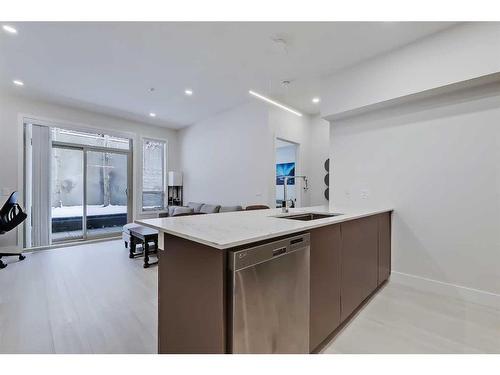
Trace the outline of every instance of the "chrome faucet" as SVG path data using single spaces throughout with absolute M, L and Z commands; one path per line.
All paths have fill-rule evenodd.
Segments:
M 289 212 L 288 208 L 287 189 L 287 185 L 288 179 L 297 178 L 301 178 L 303 179 L 305 184 L 304 189 L 305 190 L 309 189 L 308 188 L 308 183 L 307 176 L 287 176 L 281 175 L 283 176 L 276 176 L 279 178 L 283 178 L 284 180 L 284 206 L 282 207 L 282 211 L 283 213 L 287 213 Z

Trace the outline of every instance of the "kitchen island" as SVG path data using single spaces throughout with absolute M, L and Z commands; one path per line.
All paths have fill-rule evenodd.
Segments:
M 326 206 L 290 209 L 289 214 L 283 214 L 280 209 L 275 209 L 140 220 L 136 222 L 160 230 L 159 243 L 159 281 L 158 349 L 159 353 L 318 352 L 389 277 L 391 266 L 391 208 L 355 210 L 338 208 L 330 212 Z M 247 337 L 242 340 L 248 344 L 243 351 L 236 345 L 235 330 L 235 255 L 245 256 L 248 249 L 257 249 L 262 252 L 273 243 L 279 252 L 272 255 L 281 258 L 295 251 L 294 244 L 299 237 L 307 251 L 301 259 L 302 265 L 301 278 L 308 283 L 294 285 L 293 277 L 287 282 L 276 283 L 285 277 L 277 266 L 272 282 L 284 291 L 289 289 L 291 305 L 297 291 L 307 284 L 307 297 L 301 296 L 301 303 L 307 310 L 307 323 L 305 336 L 307 349 L 291 346 L 289 350 L 280 344 L 276 334 L 261 334 L 263 343 L 269 341 L 269 345 L 251 346 Z M 286 313 L 277 306 L 265 307 L 270 304 L 263 295 L 255 302 L 261 314 L 278 315 L 273 327 L 280 332 L 289 331 L 292 327 L 275 328 L 295 317 L 294 312 Z M 244 313 L 244 323 L 248 324 L 246 334 L 250 336 L 257 330 L 267 330 L 266 322 L 260 326 Z M 303 213 L 323 214 L 312 220 L 290 218 Z M 278 298 L 283 296 L 274 294 Z

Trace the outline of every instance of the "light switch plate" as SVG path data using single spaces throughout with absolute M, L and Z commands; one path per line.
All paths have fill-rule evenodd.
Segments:
M 360 195 L 361 199 L 367 199 L 369 196 L 369 191 L 367 189 L 363 189 L 360 191 Z
M 14 188 L 7 187 L 4 187 L 0 188 L 0 195 L 3 196 L 9 196 L 14 190 Z

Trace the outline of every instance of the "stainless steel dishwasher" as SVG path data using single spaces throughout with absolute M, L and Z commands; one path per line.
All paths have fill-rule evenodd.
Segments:
M 310 234 L 302 234 L 285 239 L 230 253 L 229 265 L 232 272 L 232 291 L 230 339 L 232 353 L 309 353 L 309 316 L 310 294 L 309 290 L 310 280 Z

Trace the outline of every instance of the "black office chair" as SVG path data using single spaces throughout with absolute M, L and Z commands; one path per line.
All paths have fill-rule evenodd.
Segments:
M 17 192 L 13 192 L 2 208 L 0 210 L 0 235 L 4 234 L 9 231 L 15 228 L 25 220 L 27 216 L 17 202 Z M 0 259 L 4 256 L 18 256 L 20 261 L 26 258 L 22 253 L 4 253 L 0 252 Z M 4 269 L 7 265 L 0 260 L 0 269 Z

